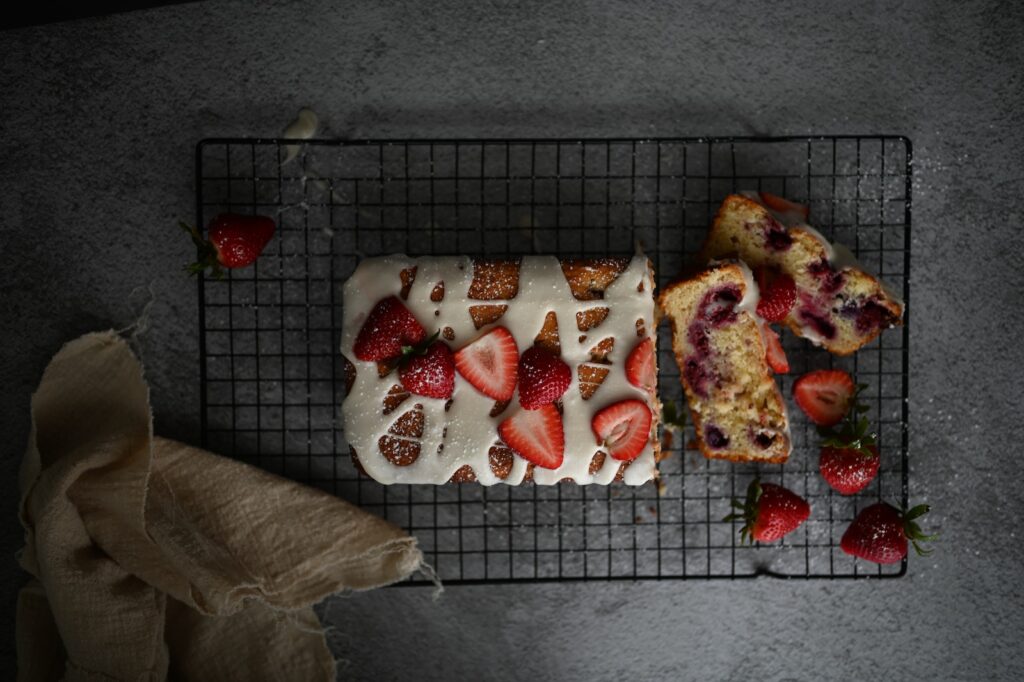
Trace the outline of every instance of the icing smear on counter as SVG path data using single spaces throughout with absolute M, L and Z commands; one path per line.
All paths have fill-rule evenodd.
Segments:
M 356 368 L 354 383 L 342 405 L 345 436 L 366 472 L 380 483 L 446 483 L 459 468 L 469 464 L 481 485 L 522 483 L 529 463 L 516 453 L 511 472 L 504 481 L 491 471 L 489 449 L 498 442 L 498 424 L 519 409 L 518 389 L 507 409 L 495 417 L 489 416 L 495 401 L 482 395 L 457 372 L 450 408 L 445 411 L 446 400 L 413 395 L 414 403 L 422 405 L 425 421 L 418 459 L 407 466 L 396 466 L 379 452 L 378 442 L 404 413 L 401 409 L 384 416 L 382 403 L 395 382 L 395 376 L 378 377 L 376 363 L 357 360 L 351 351 L 356 336 L 376 302 L 385 297 L 399 294 L 402 287 L 400 272 L 416 266 L 416 275 L 404 304 L 428 332 L 449 327 L 455 334 L 450 346 L 455 352 L 496 326 L 504 326 L 513 336 L 521 353 L 532 345 L 549 312 L 557 315 L 562 360 L 573 369 L 572 382 L 562 398 L 565 451 L 562 465 L 556 469 L 533 468 L 533 481 L 548 486 L 568 477 L 579 484 L 611 484 L 622 463 L 607 455 L 595 474 L 588 473 L 592 459 L 599 448 L 590 423 L 598 410 L 621 400 L 636 398 L 651 406 L 650 395 L 628 381 L 624 368 L 627 356 L 638 341 L 636 323 L 641 319 L 648 334 L 654 330 L 654 283 L 646 256 L 638 254 L 605 290 L 602 299 L 582 302 L 574 297 L 557 258 L 550 256 L 524 256 L 520 262 L 518 291 L 512 299 L 480 301 L 468 298 L 474 275 L 474 262 L 468 257 L 411 258 L 401 255 L 364 259 L 344 286 L 342 353 Z M 577 367 L 588 362 L 595 340 L 609 337 L 616 340 L 607 358 L 611 365 L 599 365 L 610 370 L 598 390 L 589 400 L 582 400 Z M 622 478 L 627 485 L 639 485 L 653 479 L 656 473 L 653 444 L 649 441 L 639 456 L 627 465 Z M 469 308 L 475 305 L 508 305 L 505 313 L 493 323 L 476 329 Z M 576 314 L 593 308 L 607 308 L 605 321 L 585 335 L 576 334 Z M 444 295 L 440 302 L 431 301 L 431 292 L 443 281 Z
M 312 138 L 316 132 L 319 124 L 319 120 L 315 112 L 308 108 L 303 108 L 299 111 L 295 120 L 290 123 L 284 131 L 282 137 L 290 139 L 301 139 L 303 140 Z M 285 151 L 285 158 L 281 161 L 282 165 L 289 162 L 297 156 L 300 150 L 300 145 L 288 145 L 284 147 Z

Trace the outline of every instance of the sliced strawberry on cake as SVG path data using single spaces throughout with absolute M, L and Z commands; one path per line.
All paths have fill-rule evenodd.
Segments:
M 498 429 L 501 439 L 520 456 L 539 467 L 550 469 L 556 469 L 562 465 L 565 445 L 562 418 L 554 404 L 548 404 L 535 409 L 519 409 L 515 414 L 501 422 Z
M 657 371 L 654 340 L 650 336 L 640 341 L 633 349 L 627 359 L 625 364 L 627 378 L 631 384 L 652 393 L 656 392 L 657 384 Z
M 593 417 L 592 426 L 599 447 L 605 450 L 615 459 L 623 461 L 631 461 L 639 455 L 651 440 L 652 413 L 648 405 L 638 399 L 628 399 L 611 405 L 601 410 Z
M 468 382 L 483 394 L 498 401 L 508 401 L 513 397 L 518 375 L 519 353 L 514 337 L 505 327 L 496 327 L 455 353 L 454 359 L 457 370 Z

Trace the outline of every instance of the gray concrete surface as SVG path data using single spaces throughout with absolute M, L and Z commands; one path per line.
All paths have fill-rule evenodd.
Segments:
M 330 602 L 326 616 L 341 631 L 334 645 L 351 679 L 438 680 L 467 679 L 1019 679 L 1024 676 L 1021 530 L 1022 367 L 1024 214 L 1024 14 L 1019 3 L 975 2 L 750 4 L 637 2 L 487 3 L 210 2 L 0 33 L 0 309 L 3 315 L 0 409 L 3 554 L 0 635 L 4 671 L 13 669 L 13 606 L 22 577 L 12 557 L 22 538 L 15 519 L 16 466 L 28 430 L 28 399 L 50 354 L 79 332 L 130 322 L 143 299 L 134 289 L 151 284 L 156 296 L 151 327 L 141 340 L 160 433 L 198 442 L 196 292 L 178 270 L 189 249 L 170 226 L 193 209 L 192 150 L 197 139 L 214 135 L 275 134 L 301 105 L 320 111 L 330 136 L 544 136 L 895 132 L 911 136 L 916 148 L 911 340 L 912 498 L 931 502 L 943 537 L 933 557 L 912 562 L 908 579 L 883 583 L 755 582 L 522 585 L 452 588 L 435 604 L 428 588 L 388 589 Z

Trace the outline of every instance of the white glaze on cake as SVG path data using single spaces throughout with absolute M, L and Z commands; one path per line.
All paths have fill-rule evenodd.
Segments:
M 438 257 L 410 258 L 402 255 L 365 259 L 345 284 L 341 351 L 356 368 L 354 385 L 342 404 L 345 435 L 367 473 L 380 483 L 446 483 L 461 466 L 469 465 L 482 485 L 522 483 L 528 463 L 516 454 L 510 475 L 503 481 L 491 471 L 488 450 L 498 441 L 498 424 L 520 408 L 517 393 L 504 413 L 491 418 L 492 400 L 485 397 L 457 373 L 451 407 L 445 412 L 445 400 L 414 396 L 408 402 L 422 405 L 425 422 L 419 457 L 409 466 L 395 466 L 379 452 L 378 441 L 404 412 L 400 409 L 384 416 L 381 404 L 397 377 L 378 377 L 376 363 L 357 360 L 351 350 L 359 330 L 375 304 L 384 297 L 400 294 L 402 269 L 418 268 L 405 305 L 429 333 L 449 327 L 455 332 L 449 347 L 456 351 L 496 326 L 504 326 L 513 335 L 521 353 L 532 345 L 549 311 L 557 315 L 562 358 L 573 370 L 572 382 L 562 399 L 565 448 L 563 463 L 558 469 L 534 468 L 533 479 L 537 484 L 554 484 L 567 477 L 580 484 L 610 484 L 622 463 L 608 456 L 596 474 L 589 474 L 590 461 L 599 448 L 590 424 L 595 413 L 609 404 L 636 397 L 651 405 L 651 396 L 627 381 L 624 361 L 637 342 L 636 321 L 641 318 L 648 333 L 654 330 L 653 281 L 646 256 L 637 254 L 623 273 L 605 289 L 602 300 L 581 301 L 574 298 L 557 259 L 551 256 L 526 256 L 521 260 L 518 293 L 511 301 L 472 301 L 468 295 L 475 271 L 469 257 Z M 593 396 L 585 402 L 580 394 L 577 366 L 587 363 L 596 341 L 610 336 L 617 340 L 608 356 L 611 370 Z M 625 469 L 623 479 L 627 485 L 640 485 L 654 478 L 656 472 L 653 446 L 651 442 Z M 508 305 L 504 316 L 477 331 L 470 314 L 470 305 Z M 576 326 L 576 313 L 595 308 L 608 308 L 608 316 L 581 341 Z M 440 282 L 444 282 L 444 300 L 432 302 L 429 295 Z

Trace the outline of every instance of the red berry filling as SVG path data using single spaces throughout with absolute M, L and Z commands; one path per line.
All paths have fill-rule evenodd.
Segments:
M 841 289 L 845 281 L 845 277 L 842 273 L 835 270 L 833 264 L 826 259 L 822 259 L 808 265 L 808 272 L 819 280 L 820 287 L 823 292 L 831 294 Z
M 710 447 L 716 449 L 724 448 L 729 444 L 730 440 L 721 429 L 709 423 L 705 428 L 704 439 L 706 444 Z
M 697 317 L 708 322 L 715 328 L 735 321 L 737 316 L 734 309 L 740 300 L 740 293 L 738 288 L 733 286 L 724 286 L 708 292 L 702 300 L 698 308 Z
M 766 233 L 766 244 L 769 249 L 776 251 L 786 251 L 792 246 L 793 240 L 786 230 L 776 223 L 772 227 L 771 225 Z
M 766 247 L 771 250 L 780 252 L 788 250 L 792 246 L 793 240 L 786 228 L 781 224 L 772 216 L 767 216 L 766 220 L 762 222 L 746 223 L 747 230 L 752 230 L 759 229 L 763 231 Z
M 836 335 L 836 329 L 834 325 L 822 315 L 802 307 L 798 313 L 800 320 L 809 325 L 821 336 L 827 339 L 833 339 Z
M 685 367 L 684 372 L 687 382 L 695 393 L 703 398 L 708 398 L 708 384 L 714 377 L 713 373 L 708 365 L 700 361 L 695 356 L 691 356 L 685 360 Z
M 684 359 L 684 374 L 687 381 L 696 394 L 704 398 L 708 397 L 707 383 L 717 380 L 717 375 L 710 360 L 712 354 L 708 333 L 711 328 L 717 328 L 735 322 L 738 317 L 735 308 L 741 297 L 738 287 L 728 285 L 707 292 L 698 307 L 696 317 L 687 330 L 687 338 L 694 351 Z
M 889 310 L 873 301 L 867 301 L 860 309 L 857 314 L 855 323 L 857 331 L 862 334 L 866 334 L 871 332 L 878 328 L 889 326 L 892 315 Z

